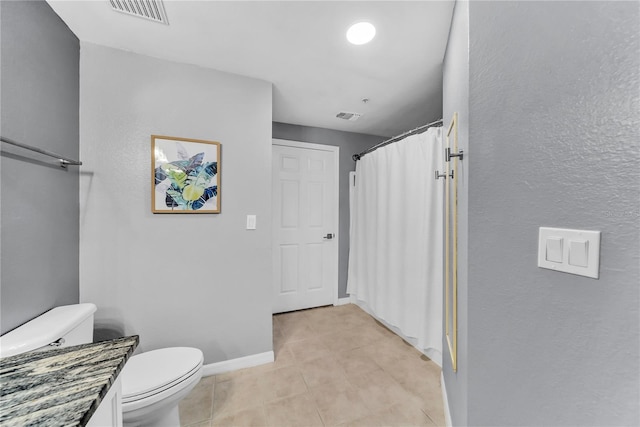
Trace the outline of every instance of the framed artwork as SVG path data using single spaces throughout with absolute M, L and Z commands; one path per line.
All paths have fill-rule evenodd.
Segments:
M 152 166 L 151 170 L 152 192 L 151 200 L 153 213 L 220 213 L 220 142 L 164 136 L 151 135 L 151 156 Z
M 457 372 L 457 336 L 458 332 L 457 315 L 457 232 L 457 203 L 458 157 L 453 157 L 447 163 L 445 191 L 445 333 L 452 365 L 453 372 Z M 458 153 L 457 111 L 454 113 L 446 135 L 446 148 L 450 148 L 452 152 Z

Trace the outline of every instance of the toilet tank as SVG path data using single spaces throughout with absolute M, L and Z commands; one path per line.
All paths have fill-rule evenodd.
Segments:
M 93 303 L 84 303 L 57 307 L 50 310 L 0 337 L 0 357 L 6 357 L 32 351 L 40 351 L 89 343 L 93 341 L 94 314 L 97 308 Z

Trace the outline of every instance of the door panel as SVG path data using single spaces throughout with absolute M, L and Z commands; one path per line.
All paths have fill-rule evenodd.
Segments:
M 282 180 L 280 184 L 281 188 L 281 205 L 282 203 L 280 219 L 281 218 L 280 226 L 283 228 L 297 228 L 298 226 L 299 208 L 298 210 L 299 202 L 299 183 L 295 181 L 286 181 Z
M 337 239 L 325 237 L 336 234 L 337 226 L 337 202 L 336 185 L 337 157 L 333 147 L 326 147 L 331 151 L 273 144 L 273 255 L 274 313 L 332 304 L 337 290 Z
M 297 268 L 299 257 L 299 245 L 281 245 L 280 250 L 282 275 L 279 293 L 284 294 L 297 292 L 297 290 L 299 279 L 299 273 Z

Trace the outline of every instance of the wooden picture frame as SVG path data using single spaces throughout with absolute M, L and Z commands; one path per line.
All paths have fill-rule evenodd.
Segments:
M 220 213 L 220 195 L 221 191 L 220 166 L 220 150 L 221 146 L 220 142 L 156 135 L 151 135 L 151 207 L 153 213 Z
M 445 334 L 451 359 L 453 372 L 457 372 L 457 264 L 457 181 L 459 176 L 458 169 L 459 157 L 451 157 L 447 164 L 445 191 L 445 294 Z M 457 111 L 455 112 L 447 131 L 446 139 L 447 147 L 453 152 L 458 153 Z

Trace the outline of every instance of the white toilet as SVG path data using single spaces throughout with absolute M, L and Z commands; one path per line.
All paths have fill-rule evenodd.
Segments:
M 122 404 L 124 426 L 179 426 L 178 403 L 195 387 L 202 375 L 203 355 L 200 349 L 184 347 L 176 347 L 155 350 L 133 356 L 129 359 L 120 375 L 122 382 Z M 93 316 L 97 307 L 91 303 L 64 306 L 55 308 L 0 337 L 0 357 L 6 357 L 31 351 L 39 351 L 88 343 L 93 341 Z
M 124 424 L 128 426 L 180 426 L 178 404 L 194 387 L 202 377 L 203 354 L 199 349 L 184 347 L 175 347 L 155 350 L 133 356 L 126 364 L 122 372 L 122 396 L 123 418 Z

